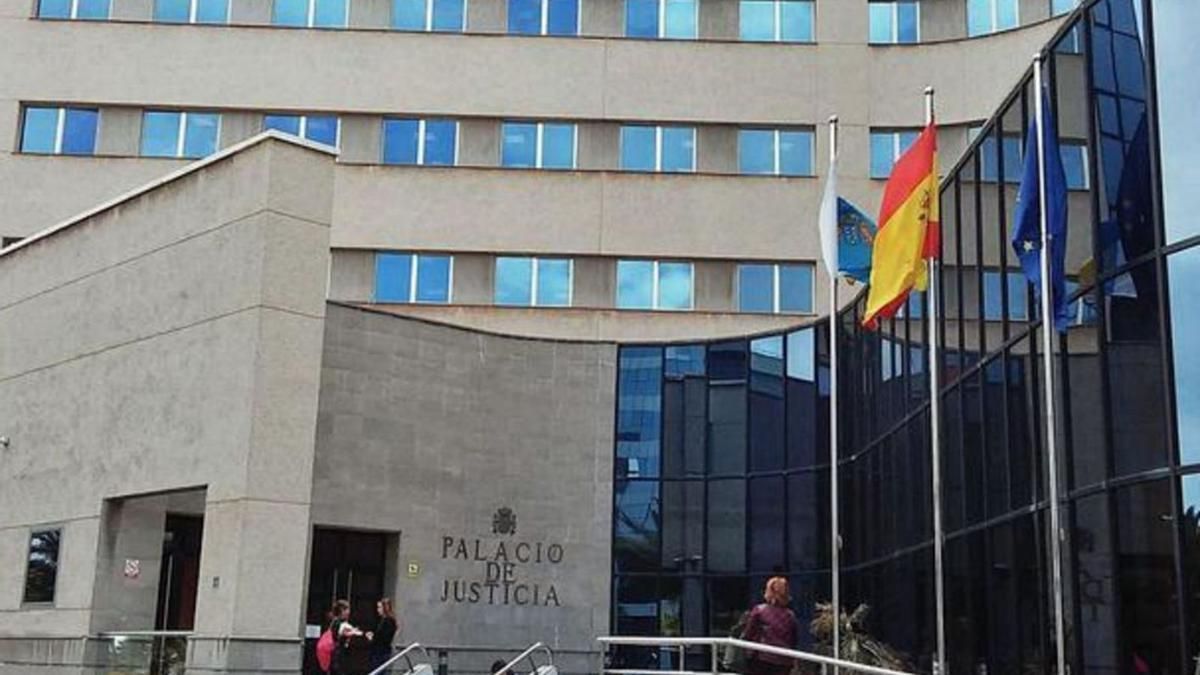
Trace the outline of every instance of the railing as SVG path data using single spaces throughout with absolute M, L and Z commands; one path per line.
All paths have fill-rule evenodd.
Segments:
M 97 637 L 106 644 L 103 653 L 103 668 L 106 675 L 183 675 L 187 668 L 187 645 L 192 633 L 185 631 L 131 631 L 127 632 L 102 633 Z
M 680 656 L 678 670 L 628 669 L 618 669 L 606 668 L 602 671 L 607 675 L 660 675 L 667 673 L 674 675 L 722 675 L 719 651 L 721 647 L 730 647 L 743 650 L 786 657 L 833 668 L 872 675 L 915 675 L 910 673 L 833 658 L 804 651 L 782 648 L 734 638 L 636 637 L 610 636 L 597 638 L 604 646 L 639 646 L 677 649 Z M 688 647 L 708 647 L 711 654 L 711 671 L 685 671 L 685 656 Z
M 528 660 L 532 668 L 531 673 L 535 673 L 539 675 L 550 672 L 557 672 L 545 670 L 546 668 L 553 669 L 554 665 L 553 653 L 547 646 L 540 642 L 536 642 L 515 658 L 507 663 L 505 666 L 491 675 L 506 675 L 524 660 Z M 541 651 L 547 655 L 547 663 L 539 667 L 533 658 L 533 654 Z
M 429 662 L 429 655 L 426 649 L 418 643 L 414 642 L 403 649 L 376 668 L 371 671 L 369 675 L 380 675 L 391 669 L 393 665 L 403 659 L 406 661 L 407 668 L 406 672 L 415 672 L 423 666 L 428 670 L 428 675 L 432 675 L 433 670 Z M 424 655 L 424 661 L 414 664 L 410 655 L 418 651 Z

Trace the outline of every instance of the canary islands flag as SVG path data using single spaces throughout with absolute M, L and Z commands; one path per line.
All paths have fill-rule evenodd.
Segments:
M 936 154 L 936 126 L 931 122 L 895 164 L 885 187 L 873 248 L 869 290 L 863 325 L 874 329 L 881 318 L 890 318 L 904 304 L 913 288 L 924 291 L 928 282 L 925 261 L 936 256 L 940 246 L 938 176 Z

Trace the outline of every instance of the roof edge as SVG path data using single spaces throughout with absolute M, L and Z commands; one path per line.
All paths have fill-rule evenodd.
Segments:
M 30 245 L 41 241 L 102 213 L 180 179 L 268 140 L 273 139 L 325 154 L 337 159 L 339 151 L 334 148 L 272 129 L 267 130 L 199 160 L 195 161 L 140 186 L 134 188 L 56 224 L 50 226 L 25 238 L 9 247 L 0 249 L 0 259 Z

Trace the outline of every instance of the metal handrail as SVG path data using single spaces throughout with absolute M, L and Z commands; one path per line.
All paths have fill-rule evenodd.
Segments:
M 791 658 L 872 675 L 915 675 L 910 673 L 843 660 L 803 651 L 777 647 L 735 638 L 707 637 L 677 637 L 673 638 L 621 636 L 609 636 L 596 638 L 604 645 L 617 645 L 663 647 L 677 647 L 682 655 L 687 646 L 708 646 L 711 650 L 712 674 L 716 675 L 720 674 L 717 648 L 725 646 Z M 688 673 L 683 669 L 683 658 L 678 671 L 636 671 L 604 669 L 604 673 L 611 675 L 660 672 L 669 673 Z
M 528 659 L 532 666 L 535 672 L 538 667 L 536 663 L 532 658 L 532 654 L 540 650 L 546 653 L 548 660 L 548 665 L 553 665 L 553 652 L 543 642 L 536 642 L 499 670 L 491 675 L 506 675 L 522 661 Z
M 418 643 L 414 642 L 390 658 L 378 667 L 370 672 L 369 675 L 379 675 L 387 670 L 402 658 L 406 659 L 409 671 L 413 670 L 413 665 L 409 654 L 419 649 L 425 657 L 427 663 L 429 659 L 429 655 L 426 649 Z

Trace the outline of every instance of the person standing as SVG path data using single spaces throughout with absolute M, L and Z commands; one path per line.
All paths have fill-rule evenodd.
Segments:
M 362 631 L 351 624 L 349 620 L 351 609 L 349 602 L 345 600 L 339 600 L 334 603 L 332 610 L 333 618 L 330 629 L 335 643 L 329 675 L 349 675 L 348 665 L 347 661 L 351 638 L 365 635 Z
M 798 641 L 798 622 L 790 607 L 790 595 L 788 581 L 782 577 L 773 577 L 767 581 L 764 592 L 764 602 L 756 606 L 751 610 L 747 619 L 744 640 L 787 649 L 795 649 Z M 749 652 L 747 658 L 749 675 L 789 675 L 794 659 L 784 656 L 759 652 Z
M 398 630 L 398 625 L 390 598 L 382 598 L 377 602 L 376 607 L 378 622 L 374 631 L 368 632 L 367 636 L 370 642 L 369 649 L 369 657 L 370 669 L 374 670 L 385 663 L 392 653 L 394 639 Z

